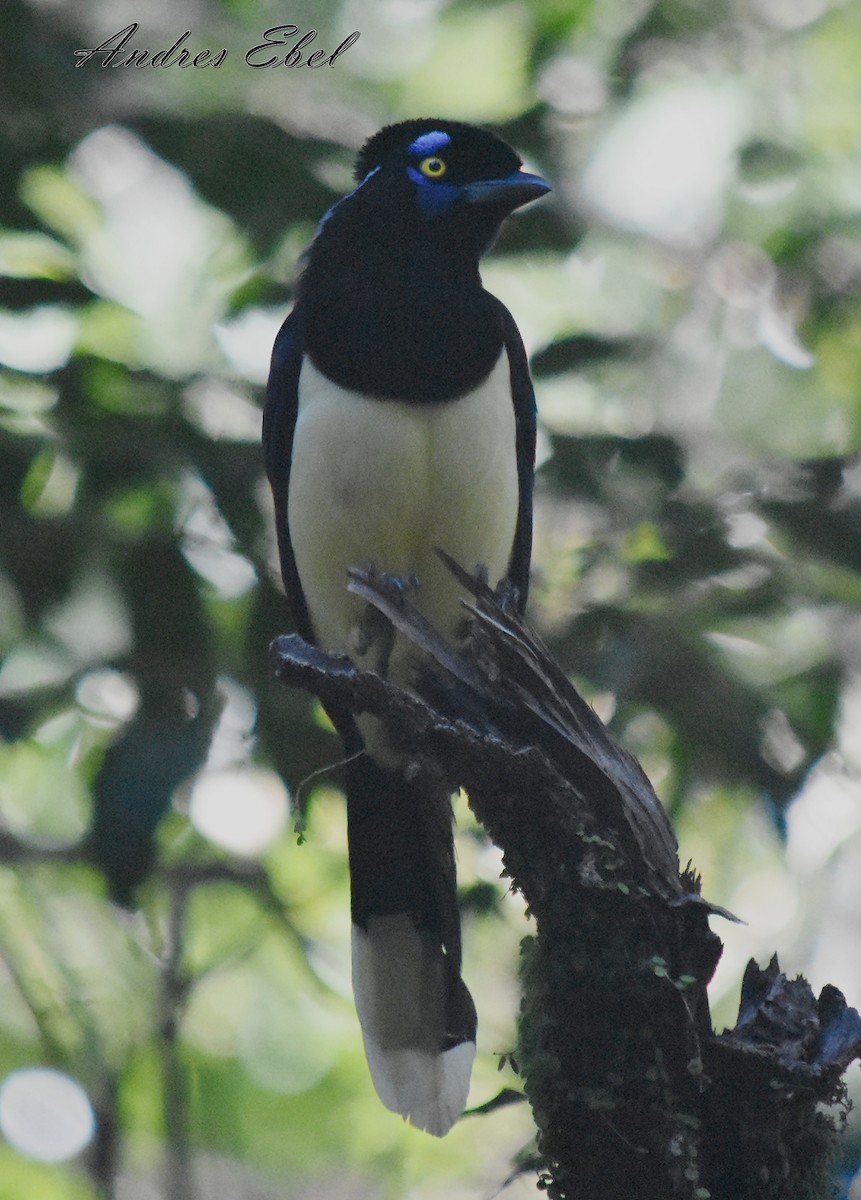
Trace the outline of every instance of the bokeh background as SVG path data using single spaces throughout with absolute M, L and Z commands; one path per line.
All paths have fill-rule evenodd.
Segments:
M 640 757 L 676 821 L 682 854 L 703 872 L 705 893 L 747 923 L 715 922 L 727 946 L 711 992 L 718 1025 L 733 1023 L 741 970 L 751 954 L 861 999 L 861 4 L 848 0 L 343 0 L 339 2 L 4 0 L 0 15 L 0 1195 L 1 1200 L 245 1200 L 526 1197 L 534 1194 L 529 1109 L 519 1103 L 464 1120 L 442 1144 L 402 1125 L 373 1096 L 350 997 L 345 819 L 335 772 L 313 775 L 341 752 L 317 707 L 272 682 L 266 646 L 290 621 L 280 590 L 258 440 L 270 344 L 290 304 L 300 254 L 323 213 L 348 187 L 355 149 L 380 125 L 410 116 L 441 115 L 490 124 L 554 183 L 553 196 L 512 219 L 484 270 L 485 283 L 513 310 L 532 358 L 541 423 L 532 620 L 615 733 Z M 518 945 L 530 926 L 461 797 L 457 802 L 467 977 L 481 1013 L 474 1105 L 513 1087 Z M 361 33 L 332 66 L 252 69 L 244 57 L 269 27 L 290 22 L 326 51 Z M 221 66 L 122 66 L 132 49 L 167 50 L 188 29 L 187 51 L 229 51 Z M 135 21 L 140 25 L 111 67 L 75 58 Z M 838 1175 L 844 1194 L 861 1163 L 861 1127 L 851 1116 Z

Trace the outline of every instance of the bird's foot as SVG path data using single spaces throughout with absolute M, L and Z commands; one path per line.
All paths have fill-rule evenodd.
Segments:
M 349 573 L 351 577 L 358 579 L 374 587 L 386 594 L 388 598 L 397 602 L 403 600 L 409 593 L 420 586 L 418 578 L 413 574 L 403 576 L 392 573 L 381 571 L 372 564 L 365 569 L 351 568 Z
M 374 669 L 383 676 L 387 675 L 389 661 L 394 644 L 396 631 L 389 619 L 371 604 L 367 604 L 353 631 L 351 650 L 357 657 L 364 658 L 374 651 Z M 380 571 L 372 565 L 365 570 L 351 572 L 356 576 L 375 587 L 396 603 L 402 602 L 408 593 L 419 586 L 419 581 L 413 574 L 405 577 Z
M 494 599 L 505 614 L 510 616 L 519 617 L 522 612 L 522 589 L 509 578 L 503 578 L 494 590 Z

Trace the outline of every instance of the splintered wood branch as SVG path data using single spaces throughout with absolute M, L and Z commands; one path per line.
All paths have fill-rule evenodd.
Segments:
M 542 644 L 502 597 L 442 555 L 468 595 L 469 633 L 462 647 L 451 647 L 422 617 L 399 582 L 372 572 L 352 571 L 349 587 L 422 650 L 427 665 L 414 690 L 403 690 L 341 656 L 328 655 L 294 635 L 277 638 L 271 651 L 281 681 L 303 688 L 340 709 L 377 715 L 404 753 L 410 772 L 426 771 L 466 790 L 471 807 L 503 854 L 506 875 L 525 898 L 537 932 L 523 944 L 518 1064 L 535 1119 L 543 1165 L 539 1183 L 553 1200 L 812 1200 L 829 1195 L 828 1168 L 837 1135 L 835 1121 L 819 1108 L 845 1102 L 844 1070 L 861 1052 L 861 1019 L 835 988 L 825 988 L 817 1000 L 804 980 L 787 981 L 773 959 L 767 970 L 748 965 L 736 1028 L 717 1036 L 712 1027 L 706 990 L 723 948 L 709 925 L 709 916 L 733 917 L 702 898 L 699 878 L 690 867 L 681 870 L 671 823 L 638 762 L 617 743 Z

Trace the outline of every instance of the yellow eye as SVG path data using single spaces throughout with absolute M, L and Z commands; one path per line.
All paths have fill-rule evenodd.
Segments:
M 429 156 L 422 160 L 418 167 L 424 176 L 430 179 L 437 179 L 443 176 L 447 170 L 446 163 L 438 157 L 434 156 Z

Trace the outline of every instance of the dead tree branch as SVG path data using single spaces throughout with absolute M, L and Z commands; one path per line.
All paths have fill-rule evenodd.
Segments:
M 834 1120 L 819 1109 L 845 1100 L 842 1072 L 861 1051 L 861 1019 L 835 988 L 826 987 L 817 1001 L 804 980 L 787 981 L 774 960 L 764 972 L 749 964 L 736 1029 L 717 1036 L 712 1028 L 706 988 L 721 954 L 721 943 L 707 922 L 717 910 L 701 898 L 699 877 L 679 867 L 676 842 L 668 818 L 638 763 L 618 745 L 534 635 L 499 604 L 485 585 L 448 563 L 472 596 L 470 639 L 461 653 L 440 640 L 395 585 L 367 573 L 355 572 L 349 587 L 425 651 L 430 665 L 416 692 L 409 692 L 290 636 L 278 638 L 271 649 L 278 677 L 342 708 L 378 715 L 407 754 L 410 771 L 431 773 L 467 790 L 472 808 L 504 856 L 505 868 L 536 921 L 536 936 L 524 942 L 519 1064 L 536 1123 L 545 1170 L 540 1182 L 554 1200 L 811 1200 L 828 1195 L 828 1167 L 837 1134 Z

